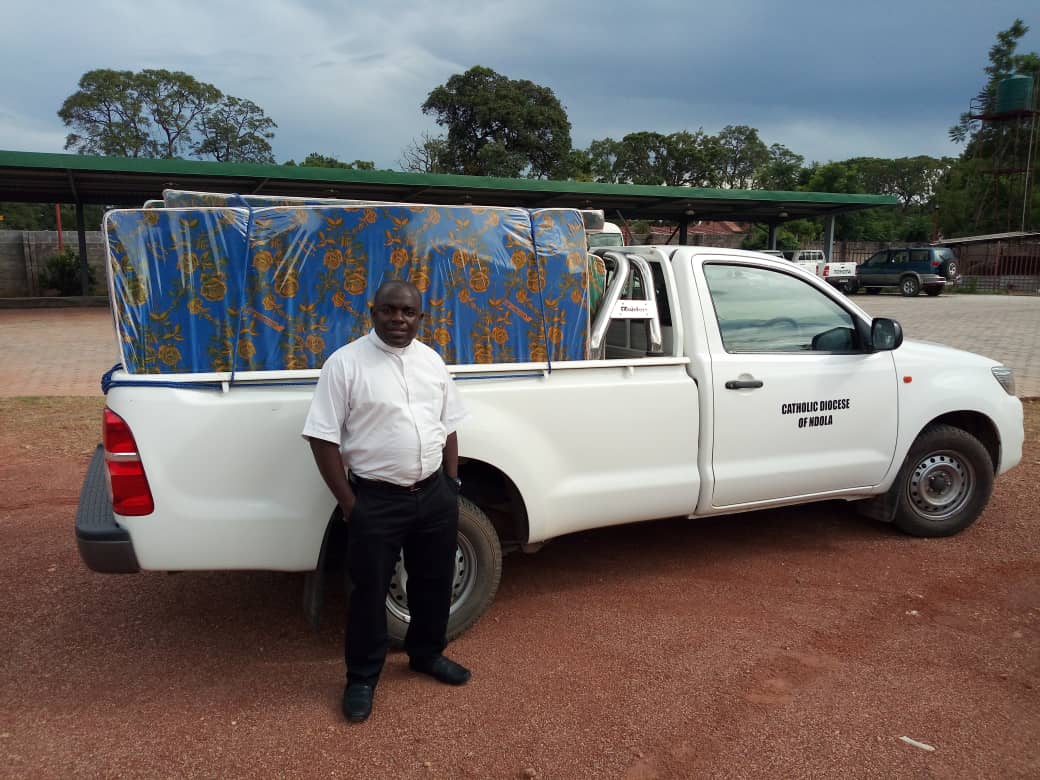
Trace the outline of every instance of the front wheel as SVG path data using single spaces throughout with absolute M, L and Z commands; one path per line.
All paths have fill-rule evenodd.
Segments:
M 901 468 L 894 487 L 899 493 L 894 523 L 899 529 L 911 535 L 923 537 L 952 536 L 971 525 L 983 511 L 991 495 L 994 478 L 993 464 L 986 449 L 975 437 L 963 430 L 946 425 L 934 425 L 925 429 L 912 446 Z
M 907 276 L 902 279 L 900 283 L 900 289 L 903 296 L 910 297 L 914 297 L 919 294 L 921 287 L 917 278 L 912 276 Z
M 460 495 L 458 538 L 447 637 L 450 641 L 460 635 L 479 620 L 493 602 L 501 578 L 502 552 L 498 536 L 491 522 L 479 507 Z M 407 574 L 402 557 L 398 559 L 387 597 L 387 622 L 390 641 L 395 646 L 402 647 L 410 619 L 407 596 Z

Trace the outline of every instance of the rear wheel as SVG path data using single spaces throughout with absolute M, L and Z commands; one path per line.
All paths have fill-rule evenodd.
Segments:
M 852 295 L 856 293 L 859 288 L 859 284 L 857 280 L 853 279 L 846 282 L 843 288 L 843 292 L 847 295 Z
M 915 277 L 911 276 L 905 276 L 900 282 L 900 289 L 903 296 L 910 297 L 918 296 L 921 288 L 919 280 Z
M 898 491 L 895 524 L 901 530 L 914 536 L 936 537 L 953 535 L 972 524 L 984 510 L 992 491 L 994 476 L 993 464 L 986 449 L 975 437 L 961 429 L 946 425 L 934 425 L 924 430 L 911 448 L 901 468 L 894 487 Z

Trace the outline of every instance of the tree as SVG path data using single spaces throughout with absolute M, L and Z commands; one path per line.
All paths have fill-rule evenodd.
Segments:
M 67 135 L 65 147 L 82 154 L 170 159 L 191 156 L 229 161 L 269 161 L 273 122 L 252 102 L 225 95 L 217 88 L 181 71 L 147 69 L 139 72 L 100 69 L 87 72 L 80 78 L 78 91 L 67 97 L 57 114 L 72 132 Z
M 742 126 L 726 126 L 718 135 L 717 139 L 721 148 L 720 185 L 724 187 L 746 189 L 754 187 L 756 183 L 756 174 L 768 163 L 769 153 L 767 147 L 760 139 L 756 128 Z
M 796 190 L 802 182 L 804 171 L 804 157 L 793 152 L 781 144 L 773 144 L 768 149 L 766 162 L 756 175 L 758 186 L 768 190 Z
M 619 183 L 623 181 L 618 163 L 618 159 L 621 152 L 621 142 L 608 138 L 592 141 L 586 153 L 589 171 L 594 181 L 604 183 Z
M 1020 19 L 1016 18 L 1010 28 L 997 34 L 997 41 L 989 50 L 989 63 L 984 70 L 987 75 L 987 82 L 977 94 L 975 101 L 981 106 L 990 107 L 996 96 L 998 84 L 1007 77 L 1019 73 L 1040 76 L 1040 56 L 1035 52 L 1024 54 L 1015 54 L 1019 40 L 1027 34 L 1030 28 Z M 969 113 L 962 113 L 957 125 L 950 128 L 949 133 L 951 140 L 958 143 L 976 139 L 981 129 Z
M 663 166 L 664 182 L 671 186 L 718 187 L 720 179 L 719 165 L 722 149 L 717 137 L 705 133 L 702 128 L 694 132 L 681 131 L 668 135 L 665 139 L 665 157 Z
M 597 182 L 649 184 L 676 186 L 716 186 L 719 176 L 718 168 L 720 149 L 716 138 L 699 129 L 695 132 L 681 131 L 667 135 L 651 131 L 641 131 L 628 134 L 619 141 L 609 138 L 594 140 L 585 153 L 590 174 Z
M 932 202 L 937 186 L 954 161 L 949 158 L 922 156 L 895 159 L 873 158 L 854 158 L 845 162 L 855 165 L 860 175 L 863 192 L 895 195 L 900 198 L 904 213 L 914 206 L 923 206 Z
M 0 204 L 0 229 L 36 231 L 57 229 L 57 221 L 54 204 L 4 202 Z M 106 207 L 95 205 L 84 205 L 84 222 L 87 227 L 100 225 Z M 76 223 L 76 211 L 73 205 L 63 204 L 60 208 L 62 226 L 65 230 L 74 231 Z
M 446 142 L 444 137 L 431 135 L 425 131 L 418 139 L 414 139 L 402 152 L 402 157 L 398 161 L 399 168 L 404 171 L 422 173 L 445 173 L 449 172 L 444 161 Z
M 218 105 L 200 118 L 200 127 L 204 137 L 195 151 L 195 156 L 202 157 L 210 156 L 220 162 L 232 161 L 262 163 L 275 163 L 270 140 L 274 138 L 273 129 L 278 126 L 265 115 L 262 109 L 251 101 L 225 95 Z
M 971 117 L 986 113 L 992 120 L 996 105 L 998 85 L 1008 77 L 1017 74 L 1032 75 L 1035 83 L 1040 79 L 1040 55 L 1035 52 L 1021 54 L 1016 52 L 1019 41 L 1030 29 L 1020 19 L 1016 19 L 1009 28 L 998 33 L 996 43 L 989 49 L 989 64 L 984 68 L 986 83 L 972 101 L 972 112 L 962 114 L 958 124 L 949 129 L 951 140 L 966 144 L 962 155 L 938 186 L 936 200 L 940 208 L 940 218 L 943 234 L 952 236 L 1026 229 L 1040 221 L 1040 189 L 1034 185 L 1040 172 L 1040 136 L 1035 131 L 1038 117 L 1002 117 L 1001 121 L 982 121 Z M 1026 163 L 1031 157 L 1033 161 L 1030 171 Z
M 444 84 L 432 90 L 422 106 L 423 113 L 434 116 L 438 124 L 447 129 L 441 162 L 449 173 L 517 177 L 524 175 L 534 178 L 559 176 L 566 173 L 571 149 L 570 123 L 565 110 L 551 90 L 526 80 L 512 80 L 486 67 L 476 66 L 464 73 L 454 75 Z
M 357 160 L 350 162 L 343 162 L 334 157 L 312 152 L 299 165 L 303 167 L 312 167 L 333 168 L 355 170 L 375 170 L 375 165 L 373 161 Z M 283 164 L 289 166 L 298 166 L 294 160 L 290 160 Z
M 665 136 L 659 133 L 650 131 L 642 131 L 628 134 L 623 137 L 618 147 L 615 165 L 623 181 L 636 184 L 661 185 L 665 183 L 668 151 Z

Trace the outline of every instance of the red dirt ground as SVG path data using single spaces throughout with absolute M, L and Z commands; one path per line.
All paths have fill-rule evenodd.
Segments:
M 309 631 L 300 612 L 301 576 L 273 573 L 95 575 L 81 564 L 73 538 L 73 518 L 81 480 L 99 429 L 100 397 L 0 400 L 0 775 L 7 777 L 285 777 L 430 778 L 911 777 L 996 778 L 1040 776 L 1040 538 L 1040 401 L 1027 402 L 1027 448 L 1023 464 L 999 481 L 989 509 L 976 525 L 956 538 L 919 541 L 859 518 L 844 504 L 832 503 L 704 521 L 671 520 L 574 535 L 557 540 L 536 555 L 508 556 L 499 595 L 489 614 L 449 649 L 475 672 L 470 685 L 454 690 L 408 673 L 401 654 L 390 657 L 370 722 L 352 727 L 340 716 L 342 598 L 329 594 L 323 630 Z M 905 736 L 935 748 L 932 752 L 900 740 Z

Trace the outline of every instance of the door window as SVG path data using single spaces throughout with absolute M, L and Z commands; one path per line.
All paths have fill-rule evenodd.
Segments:
M 847 352 L 859 350 L 858 338 L 852 315 L 824 293 L 806 282 L 781 272 L 746 266 L 705 263 L 704 270 L 724 347 L 729 353 L 796 352 Z
M 883 265 L 887 262 L 888 252 L 886 251 L 881 251 L 876 253 L 863 263 L 862 266 L 872 268 L 877 268 Z

